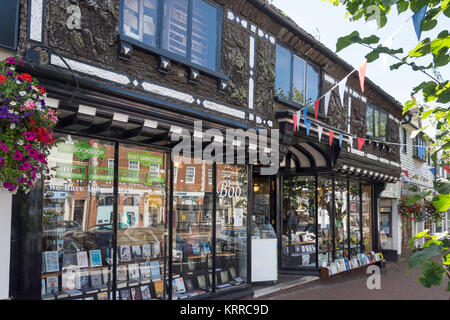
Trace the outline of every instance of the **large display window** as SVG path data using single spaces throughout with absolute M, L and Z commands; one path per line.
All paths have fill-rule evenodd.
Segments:
M 348 212 L 348 198 L 347 181 L 343 180 L 335 180 L 335 212 L 336 244 L 336 259 L 348 258 L 348 222 L 349 217 Z
M 317 190 L 318 196 L 318 224 L 319 228 L 318 230 L 319 264 L 321 266 L 325 266 L 333 261 L 333 236 L 330 224 L 332 218 L 333 208 L 333 180 L 329 178 L 323 178 L 319 177 Z
M 360 229 L 361 221 L 361 195 L 361 186 L 359 183 L 355 183 L 351 182 L 349 187 L 350 205 L 349 209 L 350 215 L 350 230 L 349 234 L 350 240 L 350 256 L 354 256 L 362 252 L 361 247 L 361 227 Z
M 292 177 L 285 180 L 283 196 L 283 221 L 282 248 L 281 257 L 282 267 L 316 267 L 316 226 L 315 177 Z
M 366 184 L 363 185 L 362 202 L 362 217 L 363 239 L 363 251 L 366 252 L 373 250 L 372 245 L 372 189 L 371 185 Z

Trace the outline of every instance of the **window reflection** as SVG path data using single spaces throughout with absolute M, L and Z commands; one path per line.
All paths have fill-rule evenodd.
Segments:
M 283 204 L 283 224 L 282 247 L 282 265 L 286 267 L 297 267 L 301 266 L 316 267 L 316 242 L 315 219 L 315 177 L 292 177 L 284 181 Z
M 332 242 L 332 235 L 330 225 L 330 221 L 332 213 L 332 199 L 333 195 L 332 184 L 332 180 L 325 178 L 319 178 L 318 183 L 318 214 L 319 236 L 319 265 L 324 266 L 328 265 L 332 260 L 333 245 Z
M 363 218 L 362 222 L 363 230 L 363 252 L 368 252 L 373 250 L 372 243 L 372 213 L 371 215 L 372 210 L 371 185 L 363 185 L 362 204 L 363 209 L 362 214 Z
M 350 215 L 350 234 L 349 232 L 350 240 L 350 255 L 354 256 L 359 253 L 362 253 L 360 243 L 361 238 L 360 225 L 360 187 L 359 183 L 350 183 L 350 187 L 349 191 L 350 195 L 350 209 L 349 207 Z
M 347 226 L 348 220 L 347 195 L 347 181 L 335 180 L 335 216 L 336 238 L 336 259 L 347 258 L 348 256 L 348 224 Z
M 280 97 L 286 100 L 290 100 L 291 84 L 291 55 L 290 51 L 281 46 L 277 45 L 276 48 L 276 73 L 275 94 Z

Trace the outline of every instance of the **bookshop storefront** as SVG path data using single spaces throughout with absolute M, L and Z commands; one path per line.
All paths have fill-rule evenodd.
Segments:
M 147 105 L 129 112 L 125 121 L 117 112 L 124 114 L 125 99 L 91 92 L 83 97 L 76 92 L 69 103 L 72 93 L 60 90 L 58 85 L 50 81 L 46 85 L 51 96 L 59 99 L 60 122 L 55 134 L 56 141 L 48 157 L 49 177 L 43 173 L 41 186 L 28 194 L 18 194 L 13 199 L 12 250 L 10 294 L 15 299 L 44 299 L 127 300 L 237 298 L 251 293 L 250 281 L 249 234 L 252 211 L 249 201 L 253 165 L 230 165 L 210 163 L 200 159 L 182 157 L 173 162 L 169 154 L 175 144 L 170 141 L 170 133 L 182 128 L 191 131 L 194 119 L 188 115 L 172 114 Z M 213 122 L 205 123 L 207 129 L 218 125 Z M 142 120 L 155 114 L 161 117 Z M 219 130 L 226 128 L 226 124 L 222 122 Z

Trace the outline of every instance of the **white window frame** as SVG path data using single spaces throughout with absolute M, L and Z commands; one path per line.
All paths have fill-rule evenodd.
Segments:
M 208 184 L 211 185 L 212 185 L 213 175 L 213 169 L 211 168 L 209 169 L 208 170 Z
M 114 158 L 108 158 L 108 167 L 109 169 L 114 168 Z M 112 161 L 112 166 L 111 164 Z
M 157 177 L 159 176 L 160 166 L 159 164 L 150 164 L 149 170 L 151 178 L 152 177 Z M 156 172 L 155 170 L 152 170 L 152 168 L 156 168 Z
M 139 161 L 137 161 L 129 160 L 128 163 L 128 170 L 140 170 L 140 165 Z M 132 165 L 130 164 L 135 163 L 137 164 L 137 168 L 132 167 Z
M 178 183 L 177 182 L 178 168 L 179 167 L 174 166 L 173 169 L 174 170 L 173 175 L 174 184 Z
M 185 183 L 188 184 L 195 184 L 195 167 L 186 167 L 186 174 Z M 191 177 L 187 175 L 189 170 L 193 170 L 192 180 L 189 180 L 188 177 Z

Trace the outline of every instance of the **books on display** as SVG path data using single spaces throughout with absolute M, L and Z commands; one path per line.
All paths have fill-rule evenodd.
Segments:
M 151 261 L 150 263 L 151 277 L 153 281 L 157 280 L 161 280 L 160 268 L 159 263 L 158 261 Z
M 50 276 L 46 278 L 47 293 L 57 293 L 59 290 L 58 276 Z
M 140 245 L 133 245 L 132 248 L 132 255 L 134 260 L 141 260 L 142 258 L 142 254 Z
M 128 245 L 123 245 L 121 246 L 120 247 L 120 260 L 123 262 L 129 262 L 131 261 L 131 257 L 130 246 Z
M 69 267 L 67 268 L 63 268 L 62 272 L 62 276 L 61 285 L 62 291 L 71 290 L 77 289 L 76 288 L 76 277 L 78 272 L 78 268 L 76 267 Z
M 130 289 L 131 293 L 131 296 L 132 300 L 142 300 L 141 291 L 140 293 L 140 288 L 138 287 L 134 287 Z
M 106 292 L 99 292 L 97 295 L 97 300 L 108 300 L 108 293 Z
M 142 279 L 151 279 L 151 275 L 150 264 L 148 263 L 141 263 L 139 264 L 140 274 Z
M 175 284 L 177 288 L 177 292 L 180 293 L 185 293 L 186 291 L 186 289 L 183 278 L 179 277 L 181 278 L 173 279 L 175 280 Z
M 153 242 L 152 251 L 153 257 L 155 258 L 159 256 L 161 251 L 160 248 L 160 242 L 155 242 L 154 244 Z
M 163 296 L 164 284 L 163 280 L 153 281 L 156 297 L 158 298 L 162 298 Z
M 149 244 L 145 244 L 143 245 L 142 246 L 142 253 L 143 259 L 148 259 L 152 258 L 151 247 L 151 245 Z
M 127 265 L 118 265 L 117 268 L 117 280 L 120 281 L 126 281 L 128 280 L 127 273 Z
M 151 295 L 150 289 L 149 285 L 145 285 L 140 287 L 141 291 L 141 294 L 142 300 L 150 300 L 152 298 Z
M 59 270 L 59 260 L 58 251 L 46 251 L 42 254 L 44 254 L 45 268 L 45 272 L 49 273 L 50 272 L 58 272 Z
M 66 267 L 77 266 L 77 261 L 76 254 L 74 253 L 64 253 L 63 256 L 63 267 Z
M 96 288 L 101 289 L 103 286 L 102 279 L 102 275 L 101 270 L 92 270 L 91 273 L 90 278 L 91 276 L 91 284 L 93 288 Z
M 82 252 L 77 252 L 77 265 L 80 267 L 85 268 L 89 267 L 87 251 L 80 251 Z
M 90 259 L 90 263 L 91 267 L 101 267 L 102 265 L 102 263 L 101 250 L 99 249 L 95 250 L 91 250 L 89 251 Z
M 132 281 L 139 281 L 140 276 L 139 269 L 139 264 L 135 263 L 137 264 L 129 264 L 128 266 L 129 280 Z
M 129 289 L 124 289 L 120 290 L 120 300 L 131 300 L 131 297 Z

